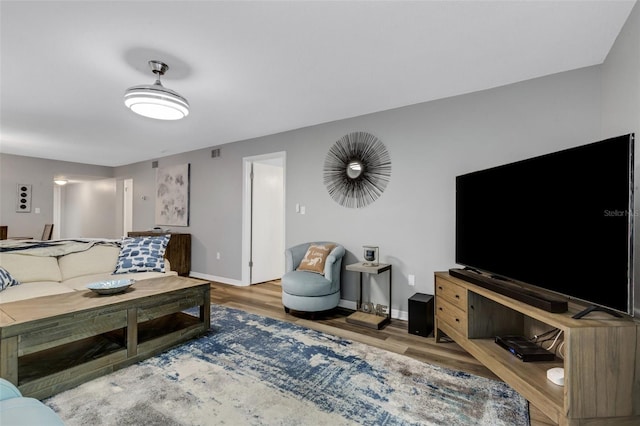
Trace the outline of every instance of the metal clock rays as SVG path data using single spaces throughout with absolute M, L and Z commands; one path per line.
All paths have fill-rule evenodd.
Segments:
M 390 179 L 391 171 L 391 161 L 389 153 L 383 143 L 375 136 L 369 133 L 360 131 L 347 134 L 338 140 L 330 149 L 325 160 L 323 181 L 332 199 L 344 207 L 355 208 L 361 208 L 370 204 L 380 197 L 385 189 Z

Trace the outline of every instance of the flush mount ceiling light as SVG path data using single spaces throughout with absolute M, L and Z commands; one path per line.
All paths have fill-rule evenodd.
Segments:
M 63 178 L 56 178 L 55 180 L 54 178 L 54 183 L 60 186 L 66 185 L 68 182 L 68 180 Z
M 165 120 L 177 120 L 186 117 L 189 113 L 189 104 L 187 100 L 176 92 L 161 85 L 160 77 L 169 69 L 168 65 L 160 61 L 152 60 L 148 62 L 157 79 L 153 85 L 142 85 L 131 87 L 125 91 L 124 102 L 127 107 L 137 114 L 156 119 Z

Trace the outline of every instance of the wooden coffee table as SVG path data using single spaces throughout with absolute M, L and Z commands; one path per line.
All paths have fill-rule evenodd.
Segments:
M 174 276 L 138 281 L 123 293 L 111 295 L 99 295 L 89 290 L 0 304 L 0 376 L 14 383 L 25 396 L 42 399 L 156 354 L 180 343 L 207 332 L 210 327 L 210 283 L 203 280 Z M 199 317 L 186 314 L 181 311 L 199 306 Z

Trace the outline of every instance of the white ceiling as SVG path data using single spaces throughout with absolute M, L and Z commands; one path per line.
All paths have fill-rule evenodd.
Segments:
M 546 75 L 602 63 L 636 0 L 556 1 L 253 1 L 0 1 L 0 152 L 100 165 L 117 166 L 393 108 L 486 89 Z M 180 121 L 159 121 L 135 115 L 123 105 L 123 92 L 129 87 L 155 81 L 146 61 L 159 58 L 170 66 L 162 84 L 186 97 L 191 105 L 191 115 Z

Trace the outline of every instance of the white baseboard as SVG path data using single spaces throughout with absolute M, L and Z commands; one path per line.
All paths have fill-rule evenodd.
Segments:
M 341 299 L 338 306 L 348 309 L 352 310 L 356 310 L 356 302 L 348 300 Z
M 196 278 L 223 283 L 236 286 L 248 286 L 248 285 L 239 280 L 232 279 L 224 277 L 217 276 L 190 271 L 189 276 Z
M 239 280 L 238 280 L 206 274 L 191 271 L 189 276 L 206 280 L 213 281 L 236 286 L 249 286 L 249 284 L 246 284 Z M 404 320 L 407 321 L 408 319 L 408 312 L 395 309 L 392 309 L 391 316 L 394 319 Z M 348 300 L 341 299 L 338 306 L 342 307 L 347 309 L 356 310 L 356 302 Z
M 407 311 L 393 310 L 392 311 L 392 318 L 401 320 L 408 321 L 409 316 Z

